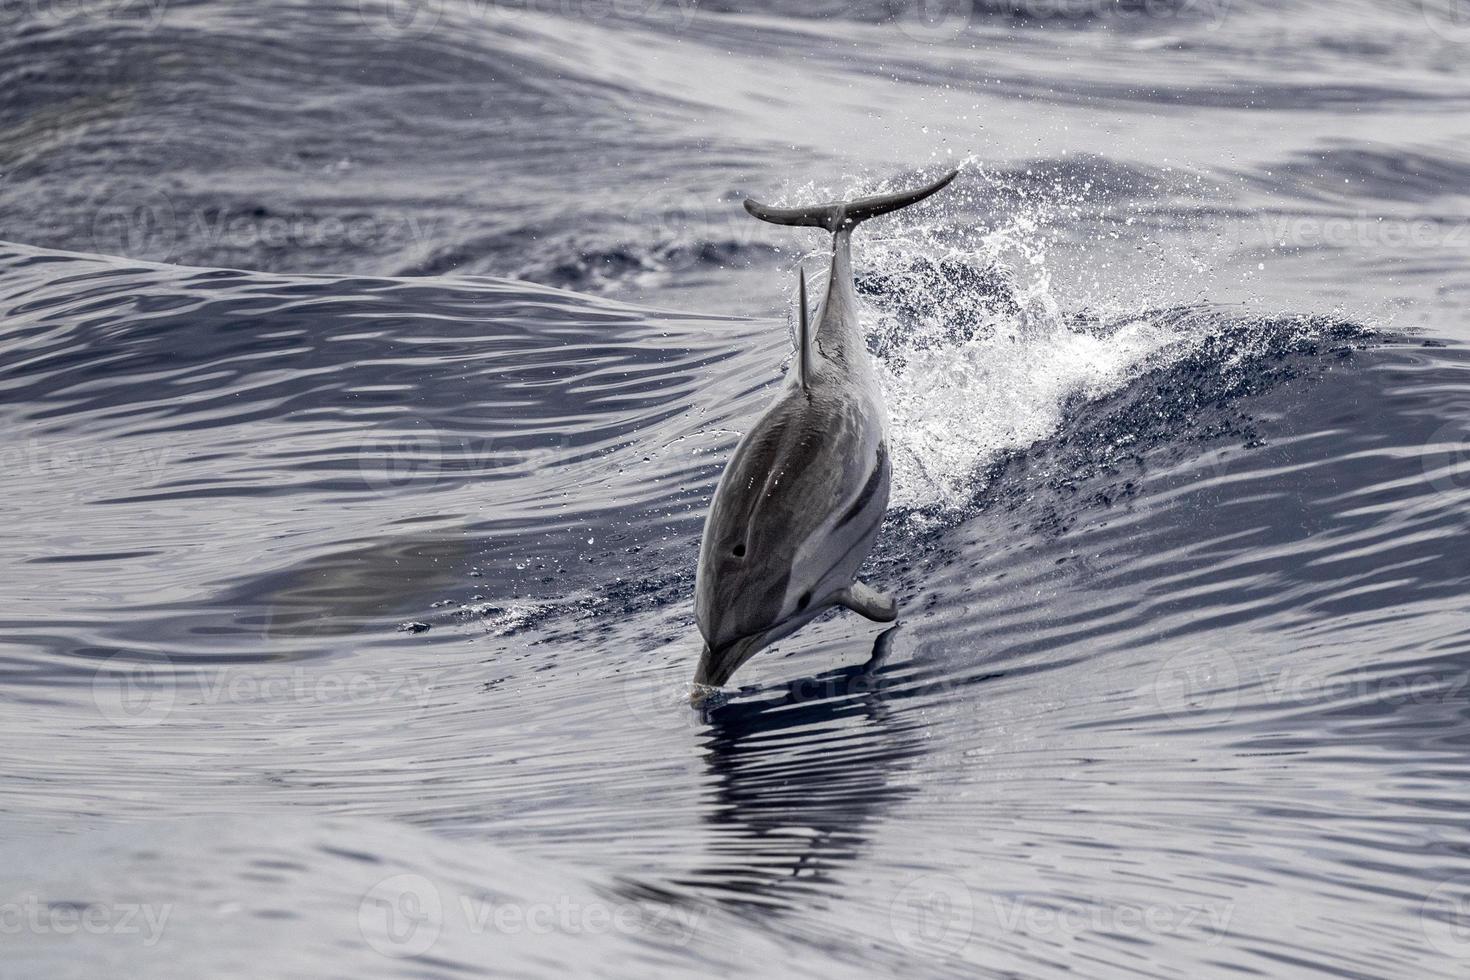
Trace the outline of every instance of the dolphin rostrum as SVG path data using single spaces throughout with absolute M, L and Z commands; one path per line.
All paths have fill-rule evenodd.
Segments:
M 796 208 L 775 208 L 746 199 L 745 209 L 759 219 L 778 224 L 821 227 L 833 234 L 833 255 L 827 291 L 812 325 L 808 318 L 804 270 L 799 279 L 798 348 L 777 399 L 736 447 L 716 490 L 703 534 L 696 582 L 696 618 L 705 643 L 694 680 L 697 685 L 720 686 L 759 649 L 797 630 L 831 607 L 842 606 L 878 622 L 892 621 L 897 615 L 896 603 L 855 578 L 877 535 L 888 502 L 891 472 L 883 400 L 860 328 L 850 251 L 852 229 L 863 220 L 913 204 L 944 188 L 958 173 L 954 171 L 918 190 Z

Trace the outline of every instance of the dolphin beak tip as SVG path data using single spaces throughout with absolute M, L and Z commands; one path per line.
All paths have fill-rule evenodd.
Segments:
M 721 671 L 718 656 L 709 644 L 705 643 L 700 656 L 693 681 L 693 689 L 691 700 L 702 700 L 705 692 L 719 688 L 729 675 Z
M 724 686 L 735 672 L 758 648 L 749 638 L 743 638 L 716 649 L 706 642 L 699 660 L 693 682 L 695 689 L 718 689 Z
M 694 685 L 715 688 L 723 687 L 737 670 L 773 640 L 773 631 L 768 630 L 742 636 L 716 648 L 706 640 L 694 678 Z

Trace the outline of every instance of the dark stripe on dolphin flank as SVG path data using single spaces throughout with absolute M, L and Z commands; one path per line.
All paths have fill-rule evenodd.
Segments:
M 859 516 L 876 494 L 881 483 L 886 455 L 886 446 L 881 441 L 877 449 L 875 466 L 858 497 L 853 504 L 843 515 L 833 528 L 839 528 Z

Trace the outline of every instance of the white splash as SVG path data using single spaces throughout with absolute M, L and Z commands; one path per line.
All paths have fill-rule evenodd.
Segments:
M 1150 314 L 1138 295 L 1132 310 L 1088 310 L 1086 315 L 1065 316 L 1053 293 L 1047 258 L 1049 229 L 1066 219 L 1076 197 L 1049 188 L 1011 211 L 1001 224 L 958 232 L 944 218 L 927 225 L 892 221 L 884 234 L 870 233 L 855 256 L 860 289 L 867 283 L 862 324 L 879 361 L 880 380 L 890 416 L 894 471 L 892 506 L 962 508 L 976 488 L 975 483 L 988 464 L 1007 452 L 1025 448 L 1057 431 L 1069 400 L 1098 398 L 1123 386 L 1147 366 L 1159 364 L 1183 349 L 1190 330 L 1188 322 L 1164 313 Z
M 1144 362 L 1179 339 L 1175 329 L 1138 318 L 1114 327 L 1104 334 L 1076 331 L 1059 322 L 1023 322 L 1011 331 L 998 331 L 951 346 L 911 351 L 896 370 L 886 360 L 879 374 L 890 416 L 894 463 L 893 506 L 901 507 L 936 505 L 949 509 L 962 507 L 971 494 L 977 474 L 1002 454 L 1031 445 L 1053 433 L 1061 423 L 1064 406 L 1072 397 L 1097 398 L 1124 385 Z

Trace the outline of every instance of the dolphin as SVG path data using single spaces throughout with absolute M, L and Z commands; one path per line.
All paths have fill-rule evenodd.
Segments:
M 808 316 L 804 270 L 799 276 L 797 350 L 775 402 L 739 442 L 716 489 L 703 533 L 696 580 L 696 619 L 705 643 L 695 675 L 696 686 L 719 687 L 761 648 L 792 633 L 832 607 L 844 607 L 879 623 L 896 619 L 897 603 L 855 578 L 877 535 L 889 499 L 891 472 L 885 407 L 859 324 L 850 250 L 852 230 L 862 221 L 916 203 L 950 184 L 957 170 L 917 190 L 795 208 L 776 208 L 747 199 L 744 208 L 756 218 L 776 224 L 821 227 L 834 235 L 828 289 L 812 324 Z

